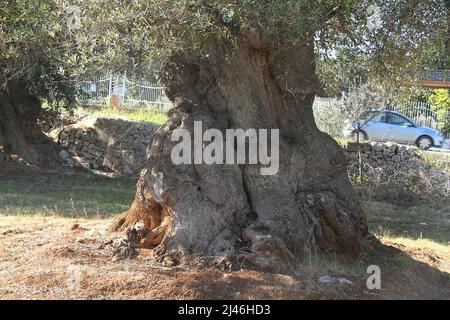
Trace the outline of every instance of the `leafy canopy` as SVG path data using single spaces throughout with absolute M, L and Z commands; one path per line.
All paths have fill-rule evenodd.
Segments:
M 333 70 L 333 62 L 338 61 L 343 66 L 357 66 L 354 72 L 363 72 L 393 78 L 411 76 L 421 66 L 435 64 L 437 60 L 447 66 L 448 60 L 448 1 L 442 0 L 299 0 L 295 1 L 279 0 L 71 0 L 8 0 L 0 2 L 0 85 L 12 79 L 19 79 L 27 84 L 30 92 L 40 98 L 53 102 L 73 103 L 73 80 L 82 75 L 97 74 L 106 70 L 127 70 L 131 73 L 146 75 L 175 52 L 190 50 L 195 54 L 202 54 L 203 45 L 212 37 L 222 39 L 238 47 L 243 35 L 247 30 L 256 29 L 273 47 L 315 45 L 319 70 L 325 82 L 339 74 L 339 69 Z M 79 7 L 81 19 L 79 28 L 68 28 L 67 20 L 73 18 L 66 9 L 70 5 Z

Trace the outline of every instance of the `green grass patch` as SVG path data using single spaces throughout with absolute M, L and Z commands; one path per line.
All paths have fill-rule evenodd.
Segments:
M 419 154 L 422 159 L 431 166 L 437 169 L 442 170 L 450 170 L 450 153 L 424 151 L 418 150 Z
M 133 121 L 141 121 L 148 122 L 161 125 L 165 123 L 168 118 L 166 113 L 149 108 L 129 109 L 115 109 L 108 107 L 99 109 L 89 108 L 85 108 L 81 110 L 85 113 L 90 113 L 96 115 L 100 115 L 110 117 L 121 117 Z
M 348 142 L 348 138 L 346 137 L 333 137 L 333 139 L 342 147 L 340 148 L 344 148 L 346 147 Z
M 386 244 L 398 248 L 397 253 L 386 255 L 383 260 L 387 265 L 405 269 L 417 268 L 418 264 L 417 259 L 445 272 L 450 272 L 450 267 L 448 263 L 450 260 L 450 202 L 420 201 L 405 201 L 395 200 L 393 201 L 364 201 L 363 205 L 370 232 L 374 233 L 376 237 Z
M 366 216 L 370 231 L 381 237 L 390 237 L 411 239 L 415 241 L 420 240 L 427 240 L 441 244 L 446 246 L 450 246 L 450 202 L 420 201 L 397 201 L 367 201 L 363 202 L 363 208 Z
M 132 179 L 121 177 L 108 177 L 86 172 L 72 172 L 74 173 L 55 174 L 23 175 L 0 177 L 0 214 L 9 215 L 29 215 L 33 214 L 75 216 L 107 216 L 121 213 L 129 208 L 134 198 L 136 182 Z

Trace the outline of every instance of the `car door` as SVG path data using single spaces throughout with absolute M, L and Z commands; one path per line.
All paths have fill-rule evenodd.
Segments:
M 390 126 L 386 122 L 386 111 L 371 111 L 365 120 L 361 120 L 366 123 L 361 127 L 368 135 L 370 139 L 380 141 L 385 141 L 386 139 L 387 132 Z
M 410 121 L 405 117 L 397 113 L 387 112 L 386 122 L 388 126 L 387 133 L 387 140 L 402 143 L 413 143 L 416 136 L 416 126 Z

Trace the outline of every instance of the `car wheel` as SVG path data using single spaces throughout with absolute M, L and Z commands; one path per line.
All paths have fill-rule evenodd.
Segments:
M 426 150 L 433 146 L 433 142 L 431 138 L 426 136 L 421 136 L 423 137 L 419 137 L 416 143 L 417 147 L 423 150 Z
M 359 141 L 362 143 L 368 141 L 367 136 L 365 132 L 361 130 L 359 130 Z M 353 142 L 357 142 L 358 140 L 358 130 L 354 130 L 351 135 L 351 139 Z

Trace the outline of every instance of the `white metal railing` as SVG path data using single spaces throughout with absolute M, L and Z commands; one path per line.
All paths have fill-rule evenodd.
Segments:
M 80 104 L 84 105 L 107 106 L 111 105 L 111 97 L 116 96 L 118 100 L 118 107 L 131 109 L 144 107 L 157 109 L 163 111 L 169 110 L 172 106 L 172 104 L 165 94 L 163 86 L 156 82 L 152 82 L 128 79 L 126 75 L 114 75 L 112 74 L 107 77 L 96 77 L 92 79 L 79 81 L 76 85 L 78 93 L 77 97 Z
M 403 106 L 394 106 L 387 108 L 390 110 L 396 111 L 401 113 L 412 119 L 415 122 L 420 125 L 436 129 L 440 129 L 441 125 L 438 120 L 438 115 L 436 111 L 432 110 L 430 105 L 426 102 L 417 101 Z M 448 113 L 444 117 L 448 118 Z
M 106 77 L 98 77 L 88 80 L 79 81 L 76 85 L 78 92 L 78 100 L 82 105 L 109 106 L 114 95 L 118 98 L 119 108 L 135 109 L 138 108 L 151 108 L 163 111 L 167 111 L 172 107 L 172 103 L 165 94 L 163 86 L 156 82 L 152 82 L 128 79 L 126 75 L 115 75 L 111 74 Z M 411 118 L 420 125 L 429 127 L 439 129 L 443 126 L 443 120 L 449 119 L 450 115 L 448 111 L 443 114 L 438 115 L 430 106 L 427 102 L 420 102 L 416 101 L 404 106 L 393 106 L 388 109 L 400 112 Z M 316 97 L 313 107 L 332 107 L 340 104 L 343 100 L 336 98 L 330 98 Z

